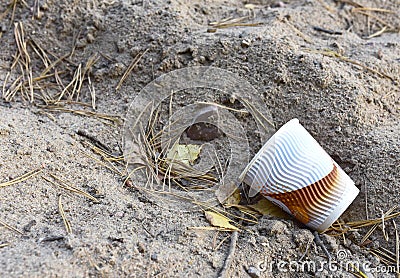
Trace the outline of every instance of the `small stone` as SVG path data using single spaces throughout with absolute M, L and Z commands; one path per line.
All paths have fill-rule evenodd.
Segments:
M 139 242 L 138 245 L 138 250 L 140 253 L 144 253 L 145 251 L 145 247 L 143 243 L 141 242 Z
M 124 212 L 122 211 L 117 211 L 114 215 L 114 217 L 122 219 L 124 215 Z
M 93 34 L 92 33 L 88 33 L 87 36 L 87 42 L 90 43 L 94 42 L 95 38 Z
M 151 256 L 151 260 L 157 262 L 158 262 L 158 254 L 157 253 L 153 253 Z
M 247 269 L 247 273 L 248 273 L 250 277 L 255 278 L 257 278 L 261 276 L 261 271 L 257 268 L 253 266 L 251 266 Z
M 287 226 L 284 222 L 277 220 L 275 221 L 273 221 L 270 226 L 270 234 L 272 235 L 276 235 L 285 233 L 287 229 Z
M 244 47 L 248 47 L 252 44 L 251 43 L 249 40 L 245 39 L 243 41 L 242 39 L 241 46 Z

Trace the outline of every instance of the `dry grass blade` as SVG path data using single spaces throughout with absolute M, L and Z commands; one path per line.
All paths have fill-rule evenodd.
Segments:
M 139 62 L 143 56 L 147 53 L 149 49 L 147 49 L 142 53 L 140 55 L 140 53 L 136 55 L 136 56 L 132 61 L 130 65 L 128 67 L 118 83 L 115 89 L 116 91 L 119 90 L 123 83 L 129 75 L 133 69 Z
M 66 216 L 62 203 L 62 197 L 61 195 L 59 196 L 58 205 L 59 211 L 64 223 L 66 230 L 68 234 L 72 233 L 72 230 L 71 225 Z
M 187 229 L 192 230 L 196 230 L 209 231 L 226 232 L 232 232 L 232 230 L 230 229 L 223 228 L 211 226 L 189 226 L 191 227 L 187 227 Z
M 3 98 L 9 101 L 20 91 L 21 97 L 32 102 L 37 98 L 41 99 L 47 104 L 58 104 L 64 97 L 70 100 L 79 100 L 79 96 L 85 81 L 88 80 L 91 99 L 91 106 L 95 108 L 96 97 L 93 84 L 90 79 L 89 74 L 93 66 L 101 56 L 97 53 L 90 57 L 85 63 L 81 63 L 77 65 L 67 59 L 74 53 L 75 45 L 72 49 L 71 52 L 59 58 L 55 55 L 41 47 L 39 43 L 30 37 L 26 39 L 22 23 L 15 23 L 14 34 L 17 50 L 15 56 L 5 83 L 12 77 L 11 84 L 8 88 L 6 84 L 3 85 Z M 59 75 L 71 72 L 70 68 L 63 68 L 59 71 L 55 66 L 65 60 L 69 61 L 67 67 L 71 65 L 76 66 L 72 79 L 64 86 L 63 80 L 66 76 Z M 46 90 L 52 87 L 58 87 L 61 92 L 52 97 Z M 37 72 L 34 74 L 32 70 L 33 63 Z M 51 61 L 54 57 L 56 61 Z
M 356 265 L 352 263 L 350 263 L 348 264 L 352 267 L 353 271 L 349 272 L 352 273 L 355 277 L 362 278 L 368 278 L 368 276 Z
M 42 169 L 37 169 L 32 171 L 31 171 L 25 174 L 10 181 L 2 183 L 0 183 L 0 188 L 8 186 L 19 183 L 28 179 L 42 172 L 44 170 Z
M 225 210 L 214 206 L 211 206 L 205 202 L 193 201 L 193 203 L 201 208 L 205 211 L 208 210 L 213 212 L 218 213 L 226 217 L 227 218 L 238 227 L 241 229 L 245 229 L 245 227 L 240 223 L 243 222 L 243 221 L 249 223 L 257 224 L 258 222 L 257 220 L 246 218 L 245 217 L 236 215 Z M 234 221 L 233 219 L 237 219 L 239 221 Z
M 101 202 L 96 198 L 86 192 L 82 191 L 82 190 L 77 188 L 65 181 L 59 178 L 53 174 L 50 174 L 51 178 L 55 179 L 54 180 L 54 181 L 48 178 L 49 177 L 42 176 L 42 178 L 50 183 L 55 186 L 71 192 L 85 197 L 96 203 L 97 203 Z
M 89 142 L 85 142 L 93 152 L 101 156 L 102 159 L 109 162 L 116 162 L 121 165 L 124 166 L 125 164 L 123 163 L 124 159 L 124 156 L 116 156 L 112 154 L 103 148 L 97 146 Z
M 11 0 L 6 10 L 0 16 L 0 21 L 4 21 L 2 20 L 7 16 L 11 9 L 11 13 L 10 26 L 14 21 L 16 9 L 18 2 L 19 2 L 26 7 L 28 7 L 27 3 L 23 0 Z
M 3 85 L 3 97 L 6 101 L 10 101 L 17 92 L 21 91 L 23 97 L 27 97 L 32 103 L 34 98 L 33 89 L 33 77 L 31 63 L 31 58 L 27 49 L 28 42 L 26 40 L 23 26 L 21 22 L 15 23 L 14 30 L 14 35 L 17 48 L 17 51 L 15 55 L 14 60 L 11 66 L 11 70 L 18 69 L 19 67 L 19 74 L 13 82 L 9 89 L 7 91 Z M 28 84 L 28 87 L 23 86 L 23 84 Z
M 29 44 L 35 53 L 38 55 L 42 62 L 45 67 L 48 67 L 51 63 L 51 61 L 47 54 L 39 44 L 40 43 L 36 42 L 33 38 L 30 38 Z
M 24 235 L 22 234 L 24 233 L 19 230 L 9 225 L 5 222 L 1 220 L 0 221 L 0 225 L 4 226 L 6 228 L 19 234 Z

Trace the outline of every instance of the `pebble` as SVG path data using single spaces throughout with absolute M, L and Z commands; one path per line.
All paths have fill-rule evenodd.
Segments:
M 250 277 L 255 278 L 257 278 L 261 276 L 261 271 L 257 268 L 253 266 L 249 266 L 248 270 L 247 268 L 247 273 L 248 273 Z
M 157 262 L 158 262 L 158 254 L 157 253 L 153 253 L 151 256 L 151 260 Z
M 143 243 L 141 242 L 139 242 L 138 245 L 138 250 L 140 253 L 144 253 L 145 251 L 145 247 Z
M 250 46 L 251 44 L 251 42 L 249 40 L 246 39 L 242 40 L 241 45 L 241 46 L 245 48 Z

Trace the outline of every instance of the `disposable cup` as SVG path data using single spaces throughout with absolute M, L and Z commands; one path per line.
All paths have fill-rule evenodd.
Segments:
M 359 191 L 352 180 L 307 131 L 300 123 L 298 119 L 292 119 L 280 128 L 263 146 L 243 171 L 239 179 L 250 186 L 250 197 L 259 192 L 266 198 L 274 203 L 303 223 L 314 230 L 323 231 L 333 224 L 355 199 Z

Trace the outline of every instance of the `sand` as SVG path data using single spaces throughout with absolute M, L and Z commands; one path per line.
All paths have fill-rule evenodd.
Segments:
M 202 211 L 185 211 L 188 205 L 156 199 L 140 190 L 123 187 L 123 177 L 91 158 L 96 156 L 87 145 L 89 139 L 77 133 L 83 131 L 97 139 L 116 155 L 122 155 L 124 130 L 123 125 L 130 104 L 146 85 L 167 72 L 193 66 L 210 66 L 230 71 L 251 84 L 258 92 L 277 129 L 292 118 L 297 118 L 349 175 L 361 192 L 341 219 L 347 221 L 377 218 L 399 201 L 400 130 L 399 126 L 400 102 L 400 1 L 362 1 L 355 3 L 348 1 L 210 1 L 100 1 L 96 0 L 66 1 L 29 1 L 25 4 L 17 2 L 13 19 L 11 9 L 1 21 L 0 83 L 6 92 L 21 71 L 17 68 L 9 73 L 17 48 L 14 35 L 14 23 L 22 23 L 26 40 L 35 42 L 48 52 L 51 62 L 69 53 L 75 44 L 73 55 L 55 66 L 65 87 L 71 81 L 80 63 L 83 69 L 89 58 L 96 54 L 98 59 L 85 76 L 78 100 L 90 105 L 65 104 L 65 108 L 115 115 L 120 119 L 119 123 L 96 117 L 46 110 L 42 95 L 54 96 L 62 91 L 53 77 L 48 78 L 35 91 L 33 102 L 24 94 L 17 92 L 13 98 L 0 100 L 0 184 L 37 169 L 42 171 L 24 182 L 0 188 L 0 220 L 17 229 L 21 234 L 0 225 L 0 277 L 217 277 L 229 249 L 229 232 L 203 231 L 189 228 L 210 226 Z M 228 273 L 228 277 L 353 277 L 348 268 L 330 266 L 321 246 L 315 244 L 313 233 L 292 219 L 264 216 L 259 221 L 240 232 L 233 261 Z M 343 261 L 364 263 L 364 270 L 372 277 L 397 277 L 393 261 L 390 267 L 370 253 L 371 248 L 384 247 L 395 253 L 395 229 L 392 220 L 384 225 L 388 236 L 387 242 L 379 227 L 364 246 L 359 246 L 360 240 L 367 232 L 366 228 L 347 233 L 346 239 L 325 235 L 321 237 L 337 266 Z M 200 100 L 229 103 L 230 92 L 187 90 L 175 94 L 175 110 Z M 238 119 L 246 133 L 251 154 L 256 153 L 263 143 L 256 131 L 255 121 L 248 116 Z M 45 180 L 51 173 L 98 199 L 98 204 L 83 196 L 68 192 Z M 215 27 L 209 24 L 230 17 L 245 17 L 238 26 Z M 44 68 L 40 57 L 31 50 L 32 71 L 36 77 Z M 229 162 L 229 150 L 223 149 L 224 141 L 216 141 L 221 159 Z M 116 89 L 126 69 L 142 54 L 142 56 L 124 82 Z M 59 197 L 71 227 L 71 233 L 67 233 L 59 208 Z M 316 266 L 305 270 L 294 264 L 301 256 L 303 261 L 314 262 Z M 96 89 L 95 111 L 91 107 L 91 85 Z M 164 105 L 160 115 L 168 117 L 168 105 Z M 6 11 L 8 4 L 1 2 L 0 11 Z M 362 7 L 385 9 L 393 12 L 370 10 Z M 336 32 L 332 35 L 315 27 Z M 116 166 L 122 172 L 124 166 Z

